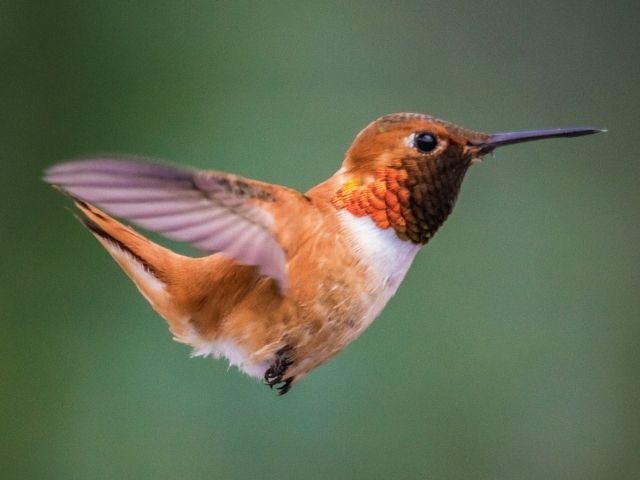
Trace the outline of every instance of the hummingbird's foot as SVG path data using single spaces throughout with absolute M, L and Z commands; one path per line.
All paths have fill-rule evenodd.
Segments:
M 288 345 L 276 351 L 276 357 L 274 362 L 267 370 L 264 375 L 264 382 L 271 388 L 276 387 L 279 395 L 283 395 L 288 392 L 294 377 L 284 378 L 284 377 L 289 366 L 293 365 L 292 354 L 292 348 Z

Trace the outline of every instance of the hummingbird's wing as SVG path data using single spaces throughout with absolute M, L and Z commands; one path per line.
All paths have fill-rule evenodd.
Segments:
M 221 252 L 243 264 L 257 266 L 261 274 L 274 278 L 282 290 L 287 289 L 286 256 L 274 233 L 274 212 L 279 208 L 294 209 L 302 195 L 290 189 L 229 174 L 176 167 L 138 160 L 104 159 L 100 158 L 67 162 L 53 166 L 46 171 L 45 180 L 77 198 L 96 205 L 113 214 L 130 220 L 147 229 L 161 233 L 171 239 L 188 242 L 206 252 Z

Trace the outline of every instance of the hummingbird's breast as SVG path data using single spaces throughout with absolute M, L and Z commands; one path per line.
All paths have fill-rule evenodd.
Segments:
M 345 209 L 334 214 L 330 223 L 337 222 L 325 234 L 320 233 L 307 243 L 289 265 L 293 286 L 287 298 L 290 315 L 286 323 L 287 327 L 281 338 L 286 338 L 295 354 L 296 360 L 291 367 L 291 373 L 299 378 L 307 372 L 328 360 L 359 336 L 376 318 L 397 290 L 421 246 L 416 243 L 401 240 L 392 229 L 381 229 L 368 216 L 357 217 Z

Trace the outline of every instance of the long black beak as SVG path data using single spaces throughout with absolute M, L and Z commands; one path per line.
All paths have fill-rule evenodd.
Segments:
M 486 140 L 479 145 L 482 154 L 491 153 L 495 148 L 507 145 L 543 139 L 565 137 L 574 137 L 599 133 L 606 132 L 606 130 L 589 127 L 574 127 L 572 128 L 565 128 L 536 130 L 509 132 L 505 132 L 490 134 Z

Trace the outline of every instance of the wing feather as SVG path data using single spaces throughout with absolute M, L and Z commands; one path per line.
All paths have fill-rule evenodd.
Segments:
M 284 201 L 276 197 L 274 186 L 228 174 L 169 166 L 141 160 L 121 160 L 104 158 L 73 161 L 56 165 L 47 170 L 44 179 L 83 201 L 93 203 L 114 215 L 126 218 L 145 228 L 161 233 L 171 239 L 188 242 L 207 252 L 221 252 L 241 263 L 258 267 L 260 273 L 275 278 L 283 291 L 287 288 L 286 254 L 276 238 L 274 229 L 273 204 Z

